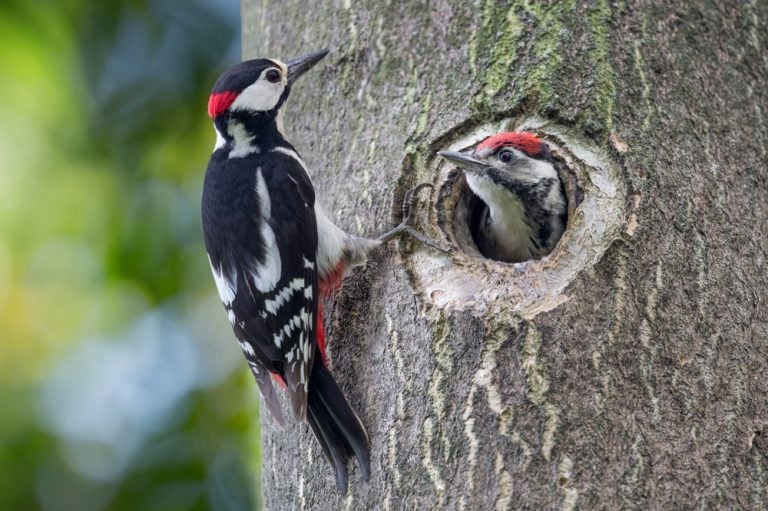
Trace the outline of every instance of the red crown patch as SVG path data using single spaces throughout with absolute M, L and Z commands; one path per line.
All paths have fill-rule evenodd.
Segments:
M 531 157 L 538 157 L 543 155 L 546 151 L 546 147 L 542 141 L 534 134 L 527 132 L 504 132 L 492 136 L 486 139 L 477 146 L 476 151 L 487 148 L 491 148 L 495 152 L 501 148 L 507 146 L 511 146 Z

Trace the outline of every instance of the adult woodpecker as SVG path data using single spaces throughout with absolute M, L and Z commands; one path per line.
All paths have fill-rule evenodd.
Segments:
M 487 138 L 477 146 L 472 154 L 444 151 L 437 154 L 464 170 L 468 186 L 483 203 L 477 214 L 473 215 L 471 229 L 476 243 L 481 253 L 487 257 L 504 262 L 518 262 L 539 258 L 551 252 L 563 233 L 567 218 L 567 202 L 562 181 L 559 176 L 547 145 L 534 134 L 526 132 L 503 132 Z
M 285 387 L 296 419 L 307 420 L 334 470 L 339 493 L 346 493 L 348 481 L 347 464 L 349 457 L 355 456 L 365 481 L 370 477 L 370 440 L 360 419 L 348 403 L 328 369 L 326 361 L 322 306 L 328 294 L 339 285 L 348 267 L 364 262 L 370 251 L 405 232 L 421 237 L 405 222 L 376 240 L 349 235 L 331 222 L 316 200 L 314 190 L 300 154 L 285 138 L 282 125 L 284 107 L 294 82 L 327 54 L 327 49 L 285 62 L 273 59 L 252 59 L 228 69 L 217 81 L 209 98 L 208 109 L 218 138 L 205 175 L 202 200 L 202 220 L 206 247 L 216 286 L 240 345 L 271 414 L 281 425 L 285 422 L 272 380 Z

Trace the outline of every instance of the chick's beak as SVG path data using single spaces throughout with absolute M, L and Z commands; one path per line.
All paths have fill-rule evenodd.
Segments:
M 479 171 L 488 167 L 488 166 L 485 162 L 470 155 L 453 151 L 439 151 L 438 154 L 439 155 L 457 166 L 467 170 Z
M 321 60 L 330 52 L 327 48 L 319 51 L 303 55 L 285 62 L 288 72 L 287 78 L 289 84 L 292 84 L 307 71 L 313 67 L 317 63 Z

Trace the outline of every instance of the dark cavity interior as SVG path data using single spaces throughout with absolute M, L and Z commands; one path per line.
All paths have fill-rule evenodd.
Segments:
M 489 254 L 483 253 L 478 244 L 478 228 L 483 212 L 486 207 L 484 202 L 474 194 L 466 183 L 463 172 L 456 168 L 451 174 L 450 180 L 450 187 L 454 193 L 458 193 L 455 210 L 453 217 L 453 232 L 456 242 L 463 251 L 476 256 L 492 259 Z M 568 213 L 566 225 L 566 232 L 571 222 L 573 211 L 582 202 L 582 193 L 578 186 L 575 174 L 555 154 L 555 166 L 563 183 L 568 207 Z

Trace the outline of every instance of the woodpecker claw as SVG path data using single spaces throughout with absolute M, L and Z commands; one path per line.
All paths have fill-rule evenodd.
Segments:
M 425 245 L 430 247 L 442 253 L 449 253 L 449 251 L 442 247 L 435 241 L 427 237 L 418 231 L 411 225 L 411 215 L 415 202 L 418 197 L 418 192 L 425 188 L 434 188 L 431 183 L 424 182 L 417 185 L 410 189 L 405 195 L 402 205 L 403 219 L 397 227 L 379 237 L 378 241 L 385 243 L 399 236 L 408 235 Z
M 402 205 L 403 219 L 403 223 L 407 223 L 410 219 L 410 215 L 414 205 L 415 200 L 418 196 L 418 192 L 425 188 L 435 188 L 432 184 L 427 182 L 423 182 L 415 186 L 406 192 Z

